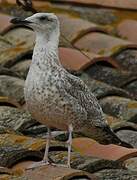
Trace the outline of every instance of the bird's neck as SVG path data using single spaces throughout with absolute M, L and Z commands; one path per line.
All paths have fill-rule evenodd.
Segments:
M 38 66 L 43 66 L 43 68 L 45 64 L 45 68 L 49 68 L 49 66 L 61 65 L 59 61 L 58 52 L 59 39 L 59 35 L 58 33 L 54 33 L 50 34 L 50 36 L 47 34 L 46 33 L 40 34 L 37 33 L 36 36 L 36 43 L 34 48 L 33 57 L 32 59 L 33 63 L 40 65 Z

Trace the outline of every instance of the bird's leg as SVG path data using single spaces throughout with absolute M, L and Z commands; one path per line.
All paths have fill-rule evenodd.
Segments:
M 72 125 L 70 124 L 68 128 L 69 136 L 67 143 L 68 145 L 68 160 L 67 165 L 61 164 L 56 164 L 52 163 L 52 165 L 60 167 L 71 168 L 70 164 L 71 152 L 72 139 L 72 135 L 73 129 Z
M 69 132 L 69 137 L 67 142 L 68 144 L 68 160 L 67 165 L 70 169 L 71 168 L 70 164 L 71 152 L 72 140 L 72 136 L 73 128 L 71 123 L 69 126 L 69 130 L 68 128 Z
M 34 169 L 34 168 L 46 165 L 50 164 L 49 161 L 48 155 L 49 151 L 50 142 L 51 138 L 51 132 L 49 127 L 48 129 L 48 133 L 47 138 L 45 151 L 43 160 L 42 161 L 33 163 L 33 164 L 26 168 L 27 169 Z
M 43 161 L 44 162 L 47 164 L 49 164 L 48 160 L 49 162 L 48 156 L 50 144 L 51 137 L 51 133 L 50 128 L 48 128 L 48 132 L 46 145 L 45 152 L 44 156 Z

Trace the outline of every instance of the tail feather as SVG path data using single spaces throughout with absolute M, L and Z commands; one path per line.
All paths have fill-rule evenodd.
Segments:
M 103 128 L 103 130 L 106 135 L 106 136 L 103 137 L 107 140 L 105 141 L 109 141 L 106 143 L 111 144 L 109 143 L 118 145 L 129 148 L 133 148 L 133 146 L 128 143 L 125 142 L 119 139 L 118 135 L 117 137 L 116 135 L 113 131 L 109 126 L 105 126 L 107 127 Z
M 133 146 L 128 143 L 125 142 L 119 139 L 119 137 L 117 137 L 117 136 L 109 126 L 107 126 L 102 127 L 96 126 L 92 127 L 94 126 L 90 127 L 89 129 L 89 127 L 85 129 L 85 128 L 80 130 L 80 134 L 81 134 L 87 137 L 94 139 L 100 143 L 101 144 L 106 144 L 104 145 L 110 144 L 114 144 L 125 147 L 129 148 L 133 148 Z

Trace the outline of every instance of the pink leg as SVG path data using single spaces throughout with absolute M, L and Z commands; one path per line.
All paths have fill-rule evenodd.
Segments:
M 45 151 L 43 160 L 39 162 L 36 162 L 29 166 L 27 169 L 34 169 L 34 168 L 46 165 L 50 164 L 49 163 L 49 161 L 48 156 L 50 143 L 51 137 L 51 132 L 49 128 L 48 129 L 48 133 L 47 138 Z
M 68 144 L 68 161 L 67 165 L 70 169 L 71 167 L 70 165 L 71 153 L 72 139 L 72 135 L 73 129 L 72 125 L 69 125 L 69 137 L 67 142 Z

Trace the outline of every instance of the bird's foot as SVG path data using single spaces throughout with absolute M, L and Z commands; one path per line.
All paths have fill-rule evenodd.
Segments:
M 60 164 L 51 163 L 52 166 L 61 167 L 67 168 L 71 168 L 70 165 Z
M 51 164 L 48 162 L 46 162 L 42 160 L 43 161 L 35 162 L 26 168 L 26 170 L 34 169 L 38 167 L 45 166 Z
M 38 161 L 40 162 L 35 162 L 26 168 L 26 170 L 32 170 L 36 168 L 44 166 L 49 165 L 53 166 L 58 167 L 71 168 L 70 165 L 60 164 L 51 163 L 43 161 Z

